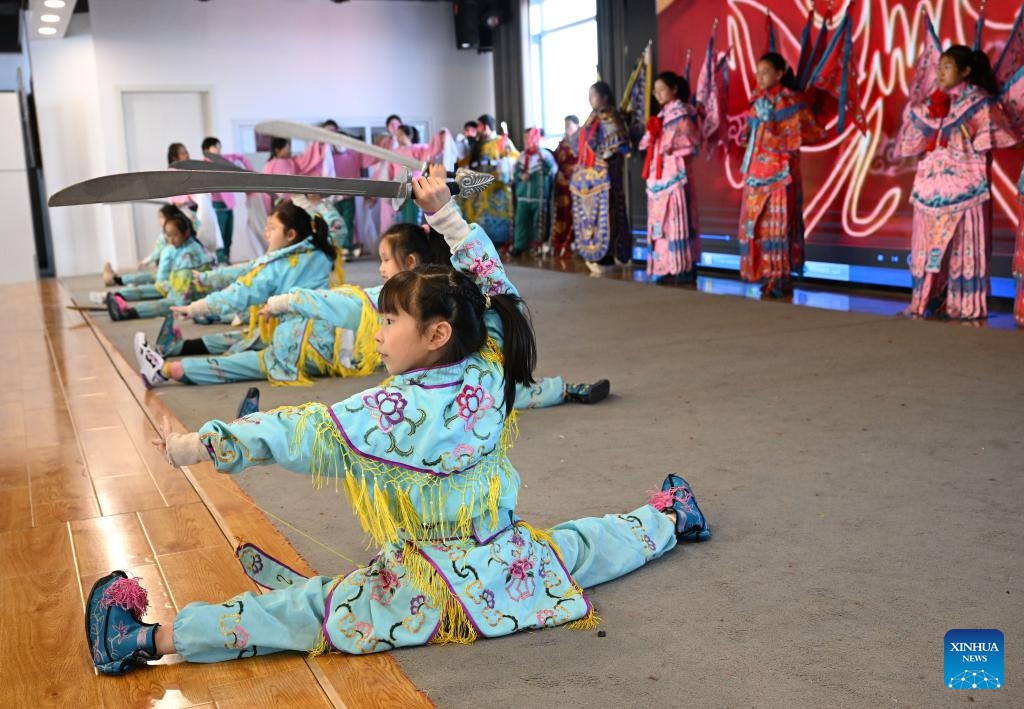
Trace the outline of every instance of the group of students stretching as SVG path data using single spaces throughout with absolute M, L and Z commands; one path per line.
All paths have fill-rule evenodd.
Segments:
M 142 332 L 134 339 L 141 372 L 148 387 L 174 381 L 199 384 L 266 378 L 277 384 L 306 384 L 315 376 L 370 376 L 383 364 L 387 379 L 334 405 L 310 403 L 261 412 L 250 394 L 246 413 L 231 423 L 213 419 L 191 434 L 165 433 L 159 444 L 170 464 L 180 466 L 209 462 L 227 474 L 272 463 L 309 475 L 316 488 L 334 480 L 380 551 L 369 564 L 344 575 L 306 578 L 247 543 L 236 550 L 244 571 L 267 593 L 244 593 L 225 602 L 188 604 L 168 626 L 145 623 L 147 595 L 138 579 L 119 569 L 96 582 L 87 599 L 86 635 L 95 665 L 104 674 L 118 674 L 172 652 L 194 662 L 214 662 L 282 651 L 367 653 L 430 643 L 465 642 L 548 626 L 594 627 L 598 622 L 584 589 L 624 575 L 682 543 L 708 540 L 712 533 L 685 479 L 671 473 L 642 506 L 627 513 L 575 520 L 544 530 L 533 527 L 515 514 L 520 476 L 507 456 L 516 432 L 517 410 L 570 402 L 594 403 L 608 397 L 609 381 L 574 386 L 557 377 L 535 380 L 536 344 L 526 308 L 485 231 L 466 222 L 454 206 L 443 178 L 432 174 L 414 180 L 413 194 L 431 229 L 396 223 L 379 242 L 381 286 L 326 285 L 337 261 L 322 220 L 286 201 L 274 210 L 267 222 L 268 253 L 239 269 L 190 273 L 188 281 L 205 289 L 203 296 L 174 302 L 153 347 Z M 184 340 L 172 316 L 224 320 L 248 316 L 249 329 Z M 116 286 L 132 280 L 120 275 L 111 279 Z

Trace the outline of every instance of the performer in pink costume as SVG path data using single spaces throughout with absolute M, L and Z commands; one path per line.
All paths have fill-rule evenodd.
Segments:
M 659 73 L 653 84 L 653 93 L 661 108 L 657 116 L 650 117 L 638 149 L 647 151 L 643 174 L 647 187 L 648 239 L 650 246 L 646 271 L 660 282 L 693 282 L 700 255 L 700 246 L 693 190 L 688 178 L 688 161 L 696 155 L 701 138 L 700 120 L 696 107 L 690 103 L 689 83 L 672 71 Z
M 989 262 L 992 246 L 989 202 L 991 151 L 1017 142 L 1006 114 L 994 97 L 999 89 L 986 54 L 957 44 L 942 52 L 935 69 L 937 87 L 929 94 L 908 102 L 896 141 L 897 157 L 919 157 L 911 198 L 914 209 L 911 247 L 912 301 L 905 314 L 915 317 L 937 315 L 954 319 L 972 320 L 986 318 L 989 287 Z
M 271 157 L 262 169 L 262 173 L 280 175 L 307 175 L 316 176 L 322 174 L 324 157 L 324 149 L 321 143 L 312 143 L 305 152 L 294 158 L 291 154 L 291 141 L 281 138 L 273 138 L 271 145 Z M 271 199 L 269 195 L 264 195 L 264 202 L 268 215 L 272 210 Z M 288 197 L 286 194 L 278 197 Z

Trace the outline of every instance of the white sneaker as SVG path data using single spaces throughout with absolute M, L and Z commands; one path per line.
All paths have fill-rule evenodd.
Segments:
M 88 298 L 90 303 L 98 305 L 106 305 L 108 296 L 108 291 L 103 291 L 97 292 L 95 291 L 88 294 Z
M 135 334 L 134 341 L 134 351 L 143 381 L 147 388 L 158 386 L 169 381 L 161 372 L 164 363 L 164 358 L 152 348 L 148 344 L 144 333 L 140 331 Z

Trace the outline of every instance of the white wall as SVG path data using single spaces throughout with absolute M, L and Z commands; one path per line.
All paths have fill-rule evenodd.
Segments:
M 17 69 L 22 66 L 22 54 L 0 53 L 0 91 L 15 91 L 17 88 Z
M 445 125 L 458 129 L 464 121 L 495 108 L 491 56 L 456 50 L 450 3 L 356 1 L 337 4 L 323 0 L 218 0 L 209 3 L 157 0 L 93 0 L 87 22 L 76 16 L 65 39 L 54 42 L 33 41 L 30 47 L 47 184 L 50 193 L 71 182 L 126 170 L 121 90 L 189 88 L 210 90 L 212 131 L 222 139 L 225 152 L 234 150 L 234 123 L 274 118 L 329 117 L 384 117 L 389 113 L 428 118 L 433 128 Z M 97 271 L 105 259 L 128 267 L 133 256 L 130 209 L 124 205 L 51 209 L 57 273 L 67 275 Z
M 4 216 L 4 233 L 0 240 L 3 256 L 0 260 L 0 284 L 35 280 L 36 275 L 35 248 L 29 194 L 29 189 L 21 124 L 19 98 L 15 92 L 0 92 L 0 208 Z

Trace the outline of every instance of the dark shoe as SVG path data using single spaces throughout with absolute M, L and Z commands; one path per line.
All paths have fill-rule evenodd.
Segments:
M 250 387 L 240 404 L 238 409 L 236 418 L 240 418 L 259 411 L 260 390 L 256 387 Z
M 127 301 L 119 295 L 111 292 L 106 301 L 108 313 L 113 321 L 119 321 L 129 319 L 138 319 L 139 315 L 135 309 L 129 306 Z
M 610 392 L 610 382 L 606 379 L 601 379 L 591 384 L 566 384 L 566 401 L 578 403 L 591 404 L 599 402 L 607 398 Z
M 710 528 L 696 501 L 689 483 L 679 476 L 670 473 L 663 483 L 661 492 L 653 494 L 648 503 L 660 511 L 672 510 L 676 516 L 676 537 L 679 542 L 699 542 L 709 540 L 712 536 Z
M 86 605 L 85 627 L 87 640 L 95 666 L 101 673 L 111 675 L 122 675 L 135 666 L 160 658 L 155 646 L 155 630 L 160 625 L 141 622 L 141 618 L 148 607 L 148 595 L 135 579 L 129 578 L 124 571 L 115 571 L 93 584 Z

